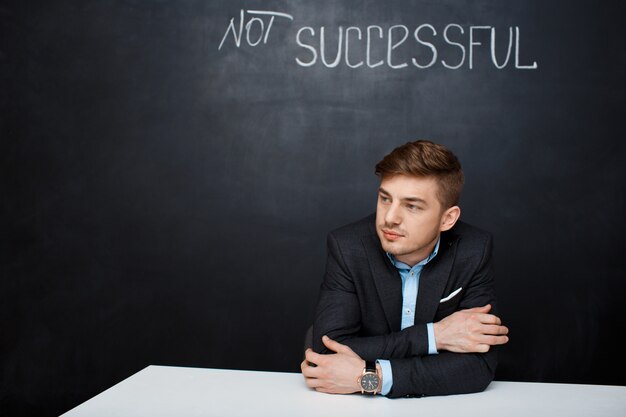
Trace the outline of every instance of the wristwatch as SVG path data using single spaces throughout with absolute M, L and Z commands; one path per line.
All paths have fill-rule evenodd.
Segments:
M 379 388 L 380 382 L 380 378 L 378 374 L 375 361 L 366 361 L 365 367 L 362 374 L 358 378 L 358 382 L 361 389 L 361 394 L 365 393 L 376 394 Z

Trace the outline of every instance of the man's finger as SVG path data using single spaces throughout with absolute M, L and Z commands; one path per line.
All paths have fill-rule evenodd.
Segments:
M 505 326 L 499 325 L 492 325 L 487 324 L 483 325 L 482 330 L 483 334 L 488 335 L 505 335 L 509 333 L 509 329 Z
M 314 378 L 305 378 L 305 382 L 308 387 L 316 389 L 321 386 L 323 382 L 321 380 Z
M 321 368 L 309 366 L 308 365 L 301 368 L 302 369 L 302 373 L 305 377 L 306 378 L 319 378 L 322 372 Z
M 311 363 L 315 364 L 319 364 L 320 360 L 324 357 L 321 355 L 315 352 L 311 349 L 310 348 L 306 350 L 305 355 L 305 360 Z
M 475 316 L 477 320 L 484 324 L 495 325 L 501 325 L 501 319 L 497 316 L 490 314 L 476 314 Z
M 316 368 L 317 366 L 317 365 L 312 363 L 305 359 L 305 360 L 302 361 L 300 366 L 302 371 L 306 368 Z
M 498 336 L 488 335 L 484 335 L 476 339 L 482 344 L 484 344 L 492 346 L 506 344 L 509 340 L 508 336 Z
M 488 344 L 478 344 L 477 346 L 476 344 L 476 348 L 475 352 L 482 353 L 486 353 L 490 350 L 491 346 Z
M 331 350 L 338 353 L 352 354 L 354 352 L 346 345 L 344 345 L 331 339 L 327 336 L 323 336 L 322 339 L 323 342 L 326 347 Z
M 491 309 L 491 306 L 492 305 L 488 304 L 484 306 L 483 306 L 466 309 L 462 310 L 468 312 L 484 313 L 488 313 Z

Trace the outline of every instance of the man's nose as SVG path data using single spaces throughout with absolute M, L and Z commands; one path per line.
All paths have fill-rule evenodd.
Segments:
M 391 205 L 390 205 L 386 213 L 385 214 L 385 222 L 388 224 L 399 224 L 401 223 L 401 219 L 398 206 L 394 204 L 393 204 Z

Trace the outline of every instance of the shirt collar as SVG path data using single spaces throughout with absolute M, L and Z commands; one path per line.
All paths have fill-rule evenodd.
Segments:
M 386 254 L 389 259 L 394 266 L 398 269 L 403 269 L 410 270 L 416 267 L 422 267 L 432 260 L 437 254 L 439 249 L 440 243 L 440 237 L 439 237 L 435 246 L 432 252 L 429 256 L 412 267 L 402 262 L 397 260 L 392 254 L 387 252 Z

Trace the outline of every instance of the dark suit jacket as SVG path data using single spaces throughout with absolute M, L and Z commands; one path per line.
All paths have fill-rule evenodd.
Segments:
M 326 270 L 320 293 L 313 330 L 313 350 L 319 353 L 329 353 L 321 341 L 323 335 L 349 346 L 365 360 L 390 359 L 393 376 L 393 385 L 388 397 L 439 395 L 475 392 L 484 390 L 493 378 L 497 362 L 496 353 L 493 348 L 487 354 L 441 352 L 437 355 L 428 355 L 427 323 L 436 322 L 458 310 L 490 304 L 495 308 L 495 294 L 491 261 L 492 239 L 491 234 L 459 221 L 451 231 L 442 233 L 438 255 L 424 267 L 420 277 L 414 325 L 401 331 L 402 288 L 399 274 L 382 249 L 375 227 L 375 214 L 331 232 L 327 238 L 328 253 Z M 447 302 L 439 301 L 461 287 L 461 291 Z

